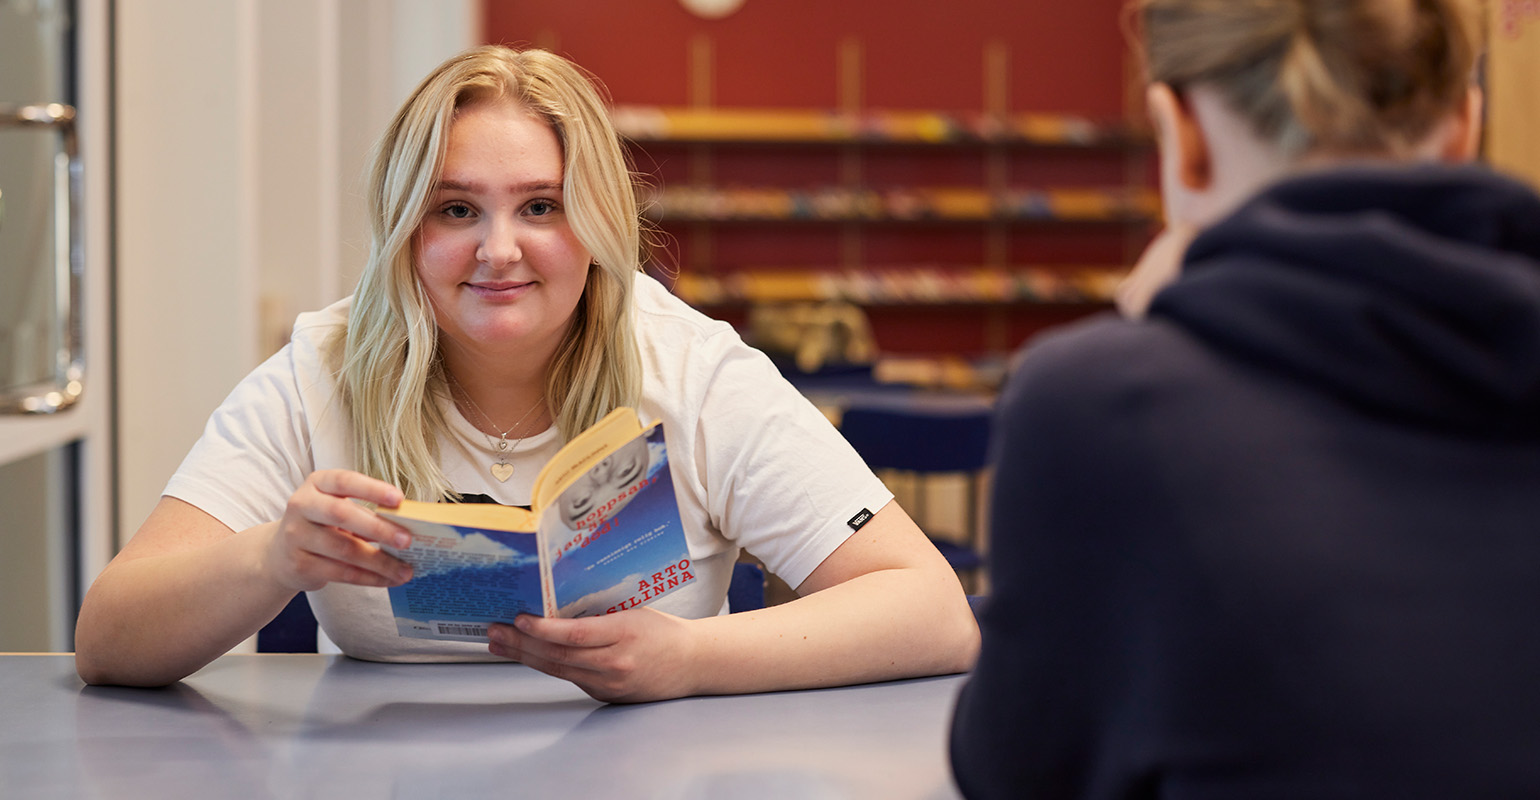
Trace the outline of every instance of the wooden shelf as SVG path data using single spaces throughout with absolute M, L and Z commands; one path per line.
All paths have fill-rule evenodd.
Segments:
M 659 107 L 619 106 L 612 115 L 621 134 L 638 143 L 669 142 L 703 144 L 786 144 L 935 145 L 939 146 L 994 145 L 1013 147 L 1125 148 L 1150 146 L 1153 142 L 1147 133 L 1120 123 L 1105 122 L 1064 114 L 1028 113 L 1004 115 L 973 114 L 930 111 L 870 111 L 854 114 L 820 110 L 792 109 L 702 109 Z
M 865 270 L 741 270 L 724 275 L 681 274 L 674 283 L 675 294 L 697 307 L 778 303 L 843 301 L 865 306 L 984 305 L 1105 305 L 1112 301 L 1113 292 L 1128 270 L 1122 267 L 1086 265 L 1045 265 L 1008 268 L 894 267 Z
M 1148 189 L 1011 189 L 996 193 L 973 187 L 934 187 L 910 189 L 874 190 L 831 187 L 804 190 L 675 186 L 654 193 L 645 201 L 648 217 L 656 221 L 707 222 L 914 222 L 925 221 L 973 223 L 984 222 L 1108 223 L 1127 224 L 1151 223 L 1157 219 L 1161 209 L 1158 194 Z

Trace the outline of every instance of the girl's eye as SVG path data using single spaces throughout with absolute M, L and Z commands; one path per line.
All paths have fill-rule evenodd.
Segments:
M 443 209 L 444 215 L 453 219 L 465 219 L 469 218 L 473 215 L 473 211 L 469 206 L 462 203 L 452 203 Z
M 555 213 L 558 209 L 555 203 L 547 200 L 534 200 L 526 208 L 527 212 L 533 216 L 544 216 Z

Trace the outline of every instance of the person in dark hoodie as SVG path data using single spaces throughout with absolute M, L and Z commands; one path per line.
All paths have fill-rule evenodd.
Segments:
M 1484 11 L 1475 0 L 1141 0 L 1131 9 L 1143 40 L 1170 227 L 1140 267 L 1166 288 L 1126 299 L 1135 319 L 1106 316 L 1048 334 L 1023 352 L 999 401 L 991 521 L 993 594 L 981 613 L 982 654 L 955 707 L 949 753 L 959 789 L 969 798 L 1415 798 L 1540 797 L 1540 365 L 1540 196 L 1473 162 L 1481 102 L 1472 82 Z

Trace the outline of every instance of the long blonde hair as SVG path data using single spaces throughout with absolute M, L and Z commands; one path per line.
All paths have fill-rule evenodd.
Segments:
M 367 197 L 371 239 L 369 259 L 354 294 L 346 330 L 332 346 L 340 358 L 338 378 L 343 400 L 350 413 L 357 470 L 396 484 L 409 497 L 431 501 L 454 495 L 440 467 L 437 441 L 449 425 L 435 398 L 448 392 L 438 352 L 438 330 L 431 304 L 417 278 L 413 243 L 444 164 L 449 128 L 459 107 L 485 100 L 510 99 L 548 122 L 559 138 L 564 155 L 563 204 L 573 232 L 595 260 L 569 330 L 554 355 L 543 391 L 561 436 L 567 440 L 619 405 L 635 405 L 641 394 L 642 368 L 632 323 L 632 279 L 642 263 L 640 224 L 632 173 L 595 81 L 571 62 L 545 51 L 488 46 L 471 49 L 444 62 L 424 79 L 401 107 L 374 149 Z
M 1199 83 L 1216 87 L 1230 108 L 1244 117 L 1259 136 L 1293 157 L 1315 149 L 1404 155 L 1464 100 L 1483 37 L 1482 0 L 1132 0 L 1131 9 L 1142 40 L 1148 80 L 1178 88 Z

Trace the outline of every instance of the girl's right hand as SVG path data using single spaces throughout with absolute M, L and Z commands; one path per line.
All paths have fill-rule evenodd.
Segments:
M 378 547 L 382 543 L 400 547 L 410 546 L 410 534 L 352 500 L 364 500 L 386 508 L 399 505 L 404 495 L 393 485 L 356 472 L 344 470 L 322 470 L 311 473 L 291 496 L 268 545 L 264 566 L 279 583 L 296 591 L 315 591 L 332 582 L 382 587 L 396 586 L 411 579 L 411 567 Z

